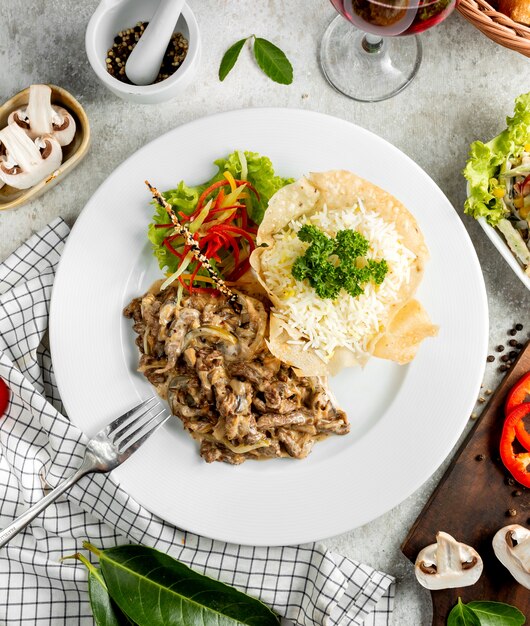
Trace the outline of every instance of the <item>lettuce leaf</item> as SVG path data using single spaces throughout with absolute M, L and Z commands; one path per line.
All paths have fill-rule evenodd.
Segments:
M 258 153 L 244 151 L 247 167 L 247 179 L 254 187 L 258 192 L 260 197 L 259 201 L 252 195 L 249 208 L 249 216 L 258 226 L 262 220 L 270 198 L 281 188 L 287 184 L 294 182 L 292 178 L 285 178 L 275 175 L 274 169 L 271 161 L 268 157 L 262 156 Z M 219 172 L 209 184 L 222 178 L 223 172 L 228 170 L 235 178 L 240 178 L 242 171 L 242 165 L 238 152 L 234 152 L 225 159 L 219 159 L 214 162 L 219 167 Z
M 501 198 L 495 197 L 492 192 L 499 186 L 498 176 L 504 163 L 510 158 L 518 157 L 523 150 L 525 144 L 530 143 L 530 93 L 519 96 L 515 101 L 514 115 L 506 120 L 507 128 L 496 137 L 487 143 L 476 141 L 471 144 L 469 158 L 463 173 L 469 184 L 469 194 L 464 206 L 464 212 L 476 218 L 484 216 L 493 227 L 508 215 Z
M 236 178 L 241 178 L 244 166 L 247 173 L 246 178 L 259 194 L 259 201 L 251 192 L 247 201 L 248 215 L 257 225 L 261 223 L 270 198 L 281 188 L 295 180 L 291 178 L 284 178 L 276 175 L 270 159 L 255 152 L 243 152 L 235 151 L 226 157 L 217 159 L 214 163 L 218 168 L 217 173 L 209 180 L 200 185 L 193 187 L 187 186 L 182 180 L 176 188 L 163 193 L 164 197 L 177 213 L 182 212 L 188 215 L 194 211 L 201 193 L 212 184 L 223 178 L 223 172 L 228 171 Z M 171 254 L 162 241 L 171 233 L 171 228 L 156 228 L 155 224 L 164 224 L 170 221 L 166 211 L 155 202 L 151 202 L 156 209 L 148 229 L 148 237 L 152 244 L 153 252 L 157 259 L 161 269 L 167 273 L 172 273 L 177 271 L 181 259 Z

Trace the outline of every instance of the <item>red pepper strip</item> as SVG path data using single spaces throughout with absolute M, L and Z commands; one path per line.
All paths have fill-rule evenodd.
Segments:
M 260 197 L 259 193 L 257 191 L 248 181 L 243 181 L 238 179 L 235 181 L 237 187 L 244 185 L 250 189 L 256 196 L 259 202 Z
M 179 253 L 171 244 L 168 237 L 164 239 L 163 243 L 169 251 L 169 252 L 175 256 L 176 256 L 182 260 L 184 257 L 184 253 Z
M 225 232 L 224 237 L 226 238 L 227 244 L 233 249 L 235 266 L 236 268 L 239 264 L 240 260 L 240 251 L 238 243 L 235 238 L 231 235 Z
M 215 294 L 219 292 L 216 288 L 196 287 L 194 289 L 195 292 L 200 293 L 211 294 Z M 181 278 L 183 277 L 179 277 L 179 281 L 185 289 L 189 292 L 190 288 L 188 284 Z
M 213 235 L 214 236 L 208 237 L 209 241 L 205 252 L 204 253 L 208 259 L 213 258 L 218 262 L 221 263 L 221 259 L 217 253 L 222 246 L 224 245 L 224 241 L 217 236 Z M 201 243 L 204 243 L 205 236 Z
M 247 230 L 248 226 L 248 214 L 245 206 L 245 209 L 241 211 L 241 227 L 245 230 Z
M 213 228 L 210 230 L 214 230 L 217 232 L 218 229 L 223 229 L 238 234 L 242 237 L 247 240 L 250 246 L 251 250 L 255 250 L 255 244 L 254 240 L 250 234 L 242 229 L 238 227 L 231 225 L 225 224 Z
M 245 205 L 237 204 L 233 204 L 235 205 L 231 205 L 224 207 L 218 207 L 210 210 L 208 214 L 208 218 L 205 221 L 205 223 L 209 223 L 207 222 L 210 221 L 210 216 L 214 215 L 221 212 L 236 208 L 241 208 Z
M 166 223 L 168 224 L 155 224 L 155 228 L 172 228 L 175 226 L 171 223 Z
M 202 264 L 198 263 L 197 262 L 196 267 L 190 277 L 189 282 L 189 293 L 191 294 L 193 291 L 193 283 L 196 276 Z
M 211 192 L 220 187 L 229 186 L 230 184 L 228 180 L 220 180 L 209 187 L 203 192 L 199 198 L 197 206 L 194 212 L 190 216 L 192 219 L 198 215 L 203 207 L 203 203 Z
M 500 452 L 501 458 L 505 466 L 516 480 L 526 487 L 530 487 L 530 452 L 516 453 L 513 448 L 514 443 L 518 437 L 519 424 L 523 423 L 524 418 L 530 414 L 530 404 L 526 403 L 520 405 L 511 411 L 505 421 L 500 443 Z M 530 435 L 527 435 L 530 440 Z
M 527 176 L 526 176 L 522 184 L 521 185 L 521 195 L 523 196 L 527 195 L 530 191 L 530 175 L 529 175 Z
M 517 406 L 521 404 L 530 402 L 530 372 L 529 372 L 518 380 L 509 392 L 507 398 L 505 406 L 505 417 Z
M 250 264 L 248 256 L 240 265 L 234 268 L 234 269 L 227 278 L 228 281 L 234 282 L 238 280 L 242 276 L 250 269 Z
M 179 211 L 178 214 L 184 221 L 190 221 L 191 217 L 183 212 L 184 211 Z
M 222 201 L 223 201 L 225 196 L 223 187 L 221 188 L 219 192 L 215 201 L 214 208 L 219 208 L 221 205 Z

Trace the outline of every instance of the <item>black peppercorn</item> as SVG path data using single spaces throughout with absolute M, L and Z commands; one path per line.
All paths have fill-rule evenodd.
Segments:
M 515 325 L 515 329 L 518 331 L 524 330 L 523 329 L 523 325 L 520 323 L 519 323 Z
M 508 334 L 512 336 L 516 335 L 517 332 L 515 328 L 513 328 L 508 331 Z
M 508 344 L 510 345 L 508 346 L 515 347 L 517 345 L 517 341 L 515 339 L 511 339 L 512 340 L 509 340 Z
M 138 22 L 134 27 L 122 30 L 114 38 L 112 48 L 107 51 L 106 63 L 107 71 L 121 81 L 130 84 L 130 82 L 125 73 L 125 65 L 129 56 L 142 35 L 149 22 Z M 186 56 L 189 45 L 185 37 L 180 33 L 173 33 L 172 37 L 168 45 L 157 77 L 154 82 L 157 83 L 170 77 L 178 68 L 182 63 Z
M 503 352 L 505 348 L 504 345 L 499 345 L 496 347 L 496 351 L 499 352 Z
M 487 360 L 487 362 L 493 362 L 495 359 L 496 358 L 492 355 L 488 355 Z

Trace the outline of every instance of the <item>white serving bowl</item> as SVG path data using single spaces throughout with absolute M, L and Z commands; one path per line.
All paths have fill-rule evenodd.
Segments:
M 529 291 L 530 289 L 530 277 L 525 272 L 523 268 L 514 255 L 498 230 L 490 225 L 484 217 L 481 217 L 477 220 L 490 240 L 514 272 L 523 283 Z
M 201 45 L 200 34 L 197 21 L 190 7 L 185 3 L 181 15 L 175 27 L 175 32 L 181 32 L 189 42 L 188 52 L 183 62 L 173 75 L 161 82 L 145 86 L 130 85 L 120 81 L 108 73 L 106 67 L 107 52 L 112 46 L 114 38 L 120 31 L 134 26 L 139 21 L 149 21 L 154 14 L 159 3 L 158 0 L 102 0 L 90 20 L 87 28 L 85 42 L 88 59 L 94 71 L 102 83 L 116 95 L 126 100 L 143 104 L 154 104 L 164 102 L 185 93 L 196 73 L 200 59 Z

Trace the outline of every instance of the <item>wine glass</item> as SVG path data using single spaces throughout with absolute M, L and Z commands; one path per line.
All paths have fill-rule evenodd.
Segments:
M 320 60 L 323 71 L 330 84 L 343 94 L 357 101 L 370 102 L 385 100 L 399 93 L 412 81 L 418 70 L 422 56 L 422 47 L 419 37 L 406 35 L 415 35 L 438 24 L 452 12 L 457 0 L 330 0 L 340 14 L 331 22 L 324 35 L 320 50 Z

